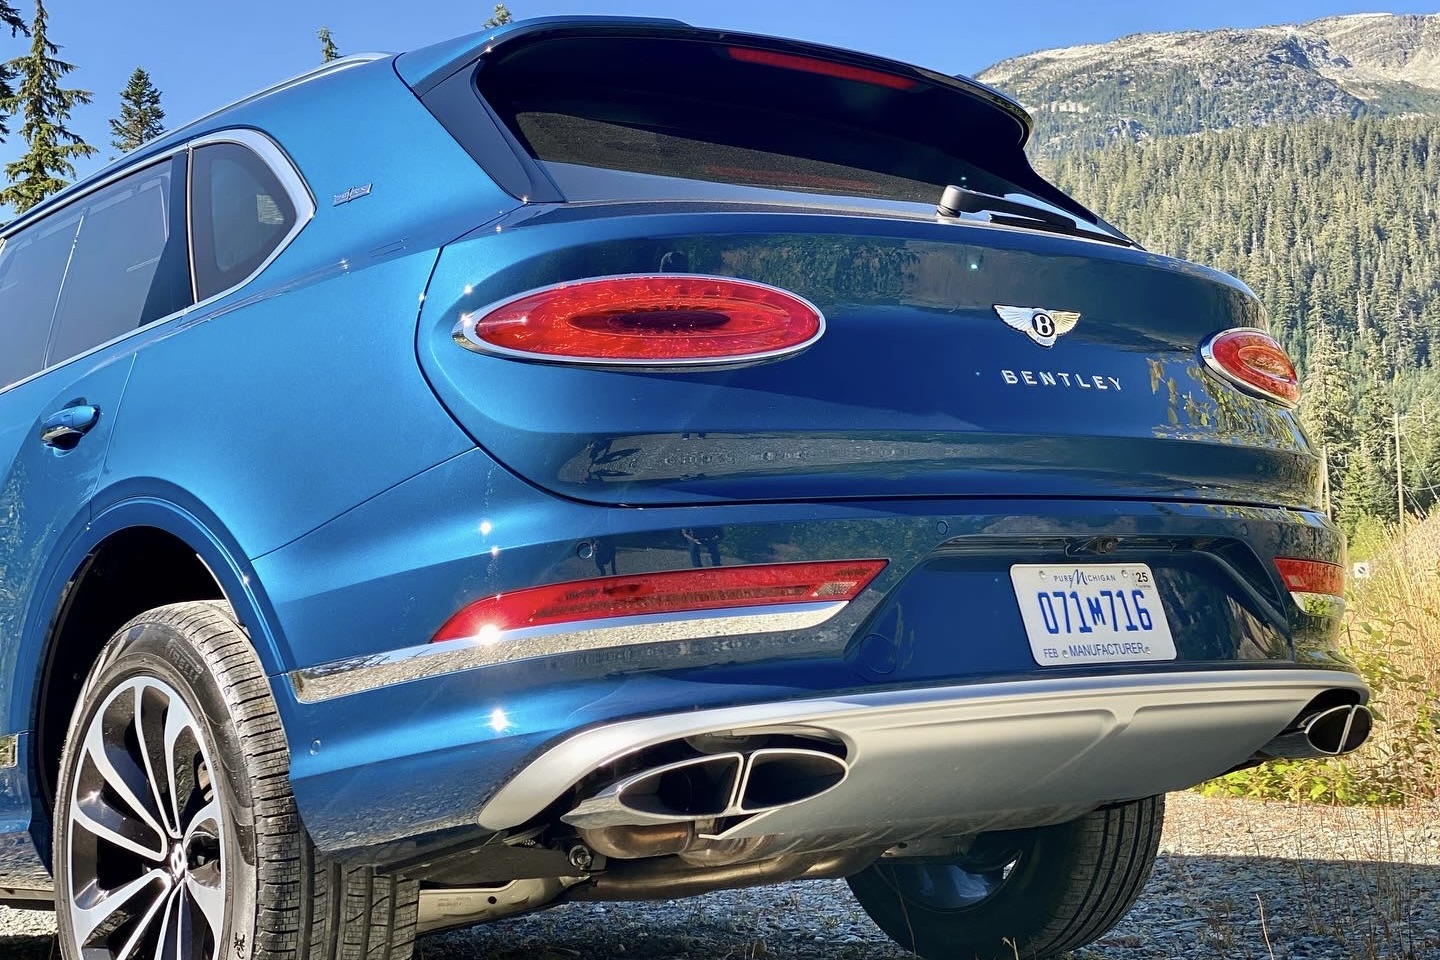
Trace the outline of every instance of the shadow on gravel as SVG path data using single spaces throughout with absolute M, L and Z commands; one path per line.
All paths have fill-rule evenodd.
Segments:
M 50 960 L 55 937 L 40 935 L 0 935 L 0 958 L 7 960 Z M 58 948 L 54 955 L 58 956 Z
M 1075 960 L 1432 960 L 1440 956 L 1440 866 L 1373 860 L 1328 860 L 1172 855 L 1159 858 L 1149 887 L 1129 915 L 1095 945 L 1076 952 Z M 911 956 L 892 944 L 864 915 L 842 882 L 827 881 L 723 893 L 669 903 L 571 904 L 535 915 L 422 939 L 422 960 L 755 960 L 766 957 L 805 960 L 886 960 Z

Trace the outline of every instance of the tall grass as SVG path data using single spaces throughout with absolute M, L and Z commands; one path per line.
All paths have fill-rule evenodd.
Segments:
M 1440 517 L 1439 513 L 1422 522 L 1409 523 L 1403 532 L 1389 532 L 1373 561 L 1371 578 L 1351 583 L 1343 640 L 1345 650 L 1371 686 L 1377 726 L 1368 743 L 1353 755 L 1328 761 L 1276 761 L 1202 785 L 1204 793 L 1351 804 L 1395 805 L 1440 798 L 1440 588 Z

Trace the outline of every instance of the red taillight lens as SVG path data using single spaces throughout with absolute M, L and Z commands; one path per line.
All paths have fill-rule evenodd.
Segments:
M 817 308 L 797 295 L 763 284 L 730 278 L 672 274 L 605 277 L 566 283 L 528 293 L 462 318 L 454 334 L 462 346 L 527 359 L 603 365 L 649 366 L 730 364 L 783 357 L 813 344 L 823 333 L 825 320 Z
M 1293 364 L 1281 345 L 1264 331 L 1251 328 L 1236 328 L 1216 334 L 1202 346 L 1201 352 L 1208 366 L 1224 378 L 1253 393 L 1287 407 L 1298 405 L 1300 392 L 1297 374 Z
M 908 90 L 917 86 L 919 81 L 891 73 L 829 60 L 754 48 L 740 47 L 729 47 L 728 51 L 731 57 L 737 61 L 759 64 L 875 85 L 897 90 Z
M 1341 565 L 1320 561 L 1285 558 L 1276 558 L 1275 563 L 1287 588 L 1293 593 L 1318 594 L 1334 597 L 1344 597 L 1345 573 Z
M 483 641 L 509 630 L 610 618 L 786 604 L 848 601 L 860 593 L 888 562 L 879 559 L 706 568 L 574 581 L 524 589 L 479 600 L 457 612 L 432 638 L 432 643 L 465 638 Z

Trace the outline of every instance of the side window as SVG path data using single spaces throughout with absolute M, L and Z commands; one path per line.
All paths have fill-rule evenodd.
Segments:
M 44 366 L 45 350 L 60 288 L 70 258 L 80 221 L 79 211 L 68 212 L 36 224 L 6 239 L 0 251 L 0 389 L 38 371 Z
M 238 144 L 220 143 L 203 146 L 194 151 L 191 200 L 192 233 L 196 294 L 201 301 L 245 280 L 260 267 L 290 232 L 297 219 L 296 207 L 271 169 L 251 150 Z
M 183 182 L 183 158 L 175 158 L 131 175 L 77 202 L 82 211 L 79 231 L 56 311 L 46 362 L 57 363 L 189 305 L 183 219 L 179 219 L 178 188 Z

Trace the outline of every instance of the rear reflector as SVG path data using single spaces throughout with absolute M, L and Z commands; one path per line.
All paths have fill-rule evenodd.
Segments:
M 1290 408 L 1298 405 L 1300 392 L 1297 374 L 1293 364 L 1282 346 L 1265 332 L 1254 328 L 1234 328 L 1215 335 L 1202 345 L 1201 354 L 1209 368 L 1246 391 Z
M 460 610 L 432 637 L 432 643 L 466 638 L 484 642 L 510 630 L 609 618 L 704 611 L 783 604 L 846 602 L 860 593 L 888 562 L 876 559 L 708 568 L 610 577 L 546 585 L 485 598 Z
M 1334 597 L 1344 597 L 1345 571 L 1340 565 L 1319 561 L 1284 558 L 1276 558 L 1275 563 L 1288 590 L 1295 594 L 1316 594 Z
M 891 73 L 828 60 L 768 50 L 742 47 L 729 47 L 728 51 L 731 57 L 737 61 L 759 64 L 875 85 L 897 90 L 908 90 L 917 86 L 919 81 Z
M 472 349 L 518 358 L 563 363 L 632 366 L 673 366 L 733 364 L 788 356 L 813 344 L 824 332 L 824 319 L 817 307 L 795 294 L 764 284 L 731 278 L 677 274 L 615 276 L 583 280 L 532 291 L 462 318 L 454 331 L 457 342 Z

